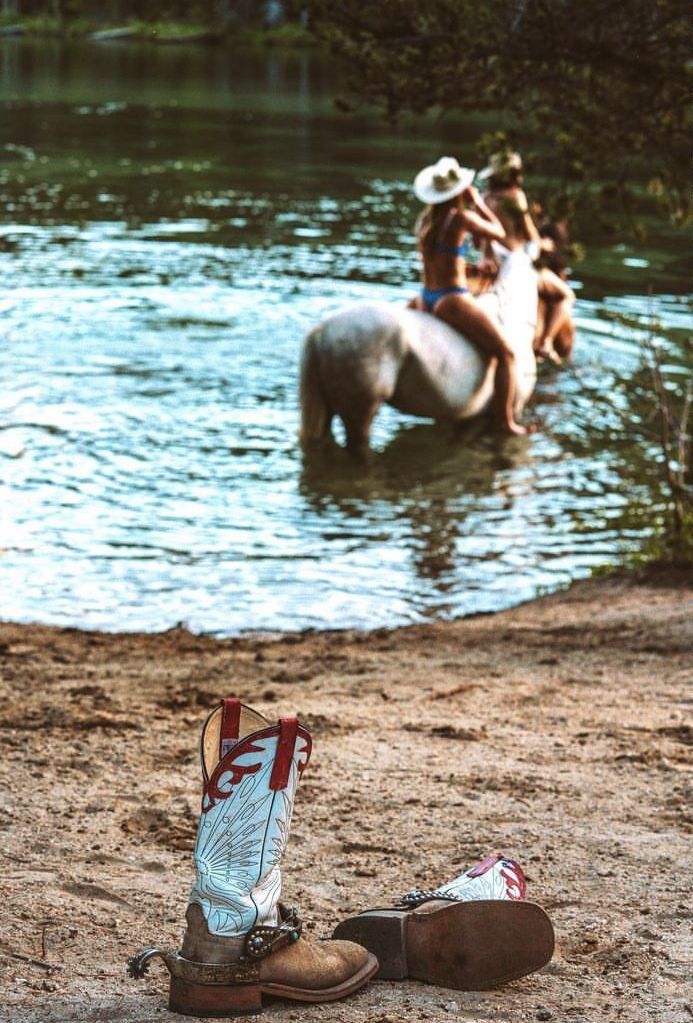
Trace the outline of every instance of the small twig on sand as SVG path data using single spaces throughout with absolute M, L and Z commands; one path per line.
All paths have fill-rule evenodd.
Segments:
M 8 851 L 3 851 L 2 854 L 3 857 L 17 863 L 21 863 L 24 864 L 30 862 L 24 857 L 19 856 Z
M 449 698 L 456 695 L 464 693 L 476 688 L 477 683 L 468 682 L 462 683 L 451 688 L 442 690 L 437 690 L 422 697 L 422 700 L 429 701 Z
M 3 952 L 3 954 L 49 970 L 58 970 L 62 969 L 62 966 L 57 964 L 53 964 L 21 952 Z

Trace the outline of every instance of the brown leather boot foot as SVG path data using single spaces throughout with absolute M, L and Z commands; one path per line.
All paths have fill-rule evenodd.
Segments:
M 378 972 L 378 959 L 363 947 L 348 940 L 317 941 L 300 937 L 301 923 L 295 912 L 279 905 L 281 924 L 276 927 L 259 926 L 242 937 L 220 937 L 210 933 L 199 906 L 191 905 L 187 913 L 188 926 L 181 953 L 150 947 L 132 958 L 129 965 L 129 974 L 138 979 L 147 973 L 150 961 L 157 956 L 163 959 L 170 974 L 169 1007 L 173 1012 L 202 1017 L 246 1016 L 262 1012 L 263 995 L 312 1003 L 333 1001 L 350 995 L 366 984 Z
M 311 1003 L 334 1001 L 350 995 L 366 984 L 378 970 L 378 960 L 364 949 L 348 941 L 313 942 L 308 939 L 302 939 L 290 947 L 278 951 L 261 964 L 254 982 L 222 983 L 207 982 L 207 964 L 188 964 L 198 968 L 198 982 L 171 975 L 169 994 L 169 1007 L 173 1012 L 202 1017 L 220 1017 L 254 1015 L 262 1012 L 263 995 Z
M 279 904 L 281 925 L 277 928 L 261 927 L 244 937 L 221 937 L 210 933 L 200 907 L 194 904 L 187 909 L 187 927 L 180 956 L 173 962 L 167 961 L 171 974 L 169 1008 L 175 1012 L 200 1016 L 244 1015 L 262 1012 L 262 994 L 306 1002 L 325 1002 L 340 999 L 358 990 L 378 971 L 378 960 L 365 949 L 350 941 L 339 940 L 317 941 L 299 936 L 301 927 L 296 913 Z
M 415 909 L 390 909 L 369 911 L 343 921 L 334 932 L 333 937 L 357 942 L 377 955 L 380 965 L 378 977 L 382 979 L 403 979 L 407 977 L 449 988 L 474 991 L 490 989 L 538 970 L 550 961 L 554 948 L 554 931 L 548 916 L 538 905 L 522 901 L 484 900 L 465 902 L 444 902 L 435 899 Z
M 298 943 L 280 950 L 262 962 L 260 969 L 260 989 L 265 994 L 307 1002 L 325 1002 L 339 999 L 356 991 L 377 973 L 378 962 L 376 957 L 358 944 L 345 940 L 314 941 L 303 937 Z

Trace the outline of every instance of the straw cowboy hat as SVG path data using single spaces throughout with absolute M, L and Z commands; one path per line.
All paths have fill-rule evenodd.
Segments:
M 473 182 L 475 173 L 472 169 L 461 167 L 456 159 L 449 157 L 442 157 L 436 164 L 425 167 L 416 177 L 414 183 L 414 191 L 418 199 L 427 204 L 438 204 L 446 201 L 458 195 Z
M 521 171 L 523 166 L 522 159 L 519 153 L 505 150 L 494 154 L 489 158 L 489 162 L 487 166 L 479 172 L 478 177 L 481 181 L 490 177 L 507 175 L 509 171 Z

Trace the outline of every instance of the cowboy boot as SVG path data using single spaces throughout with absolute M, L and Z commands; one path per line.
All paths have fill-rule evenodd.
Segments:
M 446 884 L 434 890 L 416 890 L 405 895 L 394 907 L 369 910 L 339 923 L 332 937 L 356 941 L 377 956 L 380 963 L 378 977 L 384 979 L 402 979 L 409 977 L 444 987 L 466 990 L 486 990 L 535 971 L 550 961 L 555 945 L 552 925 L 546 913 L 536 904 L 525 902 L 526 882 L 521 868 L 514 861 L 495 855 Z
M 339 999 L 361 988 L 377 970 L 377 960 L 364 949 L 348 941 L 317 942 L 302 936 L 302 923 L 295 909 L 288 909 L 279 901 L 281 885 L 280 862 L 286 846 L 296 786 L 311 754 L 311 737 L 296 718 L 283 718 L 275 726 L 237 700 L 224 700 L 209 716 L 203 728 L 201 744 L 203 799 L 194 857 L 196 874 L 186 915 L 187 926 L 180 953 L 148 948 L 130 960 L 129 971 L 134 978 L 143 976 L 153 955 L 163 958 L 171 974 L 169 1007 L 172 1011 L 196 1016 L 229 1016 L 262 1012 L 262 994 L 275 995 L 300 1001 L 319 1002 Z

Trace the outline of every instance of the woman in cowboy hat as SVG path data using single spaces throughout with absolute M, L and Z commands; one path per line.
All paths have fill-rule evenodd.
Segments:
M 415 194 L 427 206 L 417 222 L 416 235 L 423 262 L 423 288 L 418 306 L 432 313 L 463 334 L 485 354 L 496 360 L 495 389 L 493 404 L 495 418 L 500 427 L 511 434 L 522 435 L 528 432 L 514 420 L 515 374 L 515 356 L 508 342 L 497 326 L 470 294 L 465 274 L 465 263 L 469 233 L 478 239 L 505 241 L 505 232 L 500 221 L 481 199 L 472 183 L 474 171 L 461 167 L 454 158 L 444 157 L 437 164 L 424 168 L 417 176 L 414 183 Z
M 479 180 L 487 180 L 487 191 L 483 199 L 501 222 L 506 234 L 504 246 L 509 249 L 530 246 L 536 250 L 536 259 L 541 255 L 549 255 L 555 252 L 557 243 L 552 239 L 542 237 L 530 213 L 527 197 L 522 187 L 522 159 L 519 153 L 505 150 L 491 155 L 488 166 L 478 174 Z M 574 336 L 572 313 L 575 297 L 574 293 L 565 280 L 548 266 L 543 266 L 538 271 L 539 316 L 534 348 L 536 356 L 561 363 L 561 356 L 568 357 L 572 349 Z

